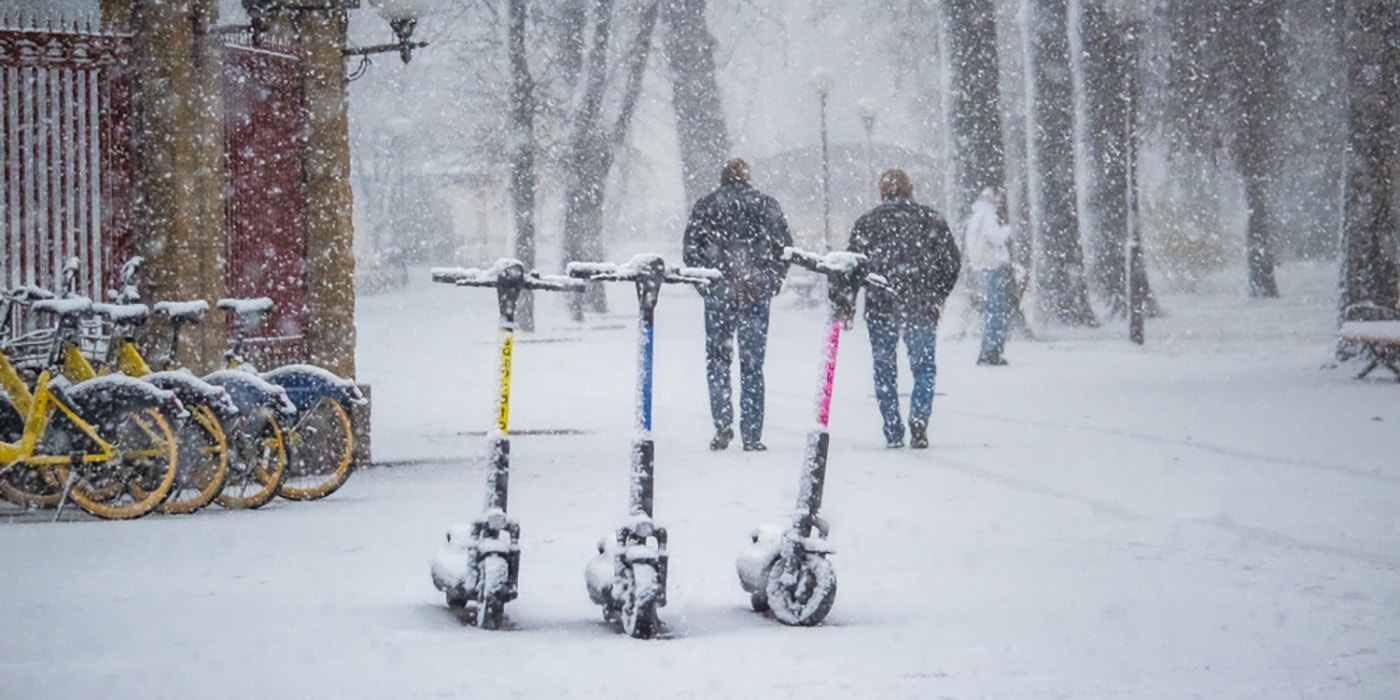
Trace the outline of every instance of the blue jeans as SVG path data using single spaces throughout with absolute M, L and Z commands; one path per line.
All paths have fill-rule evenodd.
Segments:
M 984 308 L 985 324 L 981 342 L 980 359 L 1000 358 L 1004 350 L 1010 311 L 1009 287 L 1011 283 L 1011 266 L 1005 265 L 994 269 L 977 271 L 985 296 L 985 304 Z
M 734 339 L 738 343 L 741 391 L 739 403 L 741 412 L 740 435 L 744 443 L 755 443 L 761 440 L 764 418 L 764 403 L 765 391 L 763 369 L 769 320 L 769 300 L 743 305 L 727 298 L 709 297 L 705 301 L 707 377 L 712 417 L 717 431 L 732 427 L 734 410 L 732 402 L 731 373 Z
M 931 411 L 936 373 L 935 354 L 937 320 L 917 323 L 884 317 L 867 316 L 866 321 L 872 349 L 875 393 L 883 421 L 883 432 L 888 443 L 903 440 L 904 428 L 900 415 L 897 385 L 897 345 L 902 334 L 909 358 L 913 384 L 909 409 L 909 420 L 927 425 Z

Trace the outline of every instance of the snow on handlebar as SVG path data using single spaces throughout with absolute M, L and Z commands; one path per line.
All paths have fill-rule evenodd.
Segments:
M 833 251 L 820 255 L 792 247 L 785 247 L 781 255 L 782 259 L 807 269 L 829 277 L 854 274 L 861 270 L 863 265 L 868 262 L 868 258 L 863 254 L 845 251 Z M 864 286 L 894 293 L 893 289 L 886 278 L 878 274 L 866 272 L 860 282 Z

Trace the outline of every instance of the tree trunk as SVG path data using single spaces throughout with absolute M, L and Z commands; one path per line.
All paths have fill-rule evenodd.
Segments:
M 510 192 L 515 233 L 515 255 L 529 271 L 535 267 L 536 237 L 535 215 L 537 186 L 536 161 L 537 146 L 534 131 L 534 84 L 526 54 L 527 0 L 509 0 L 508 50 L 510 67 L 510 88 L 508 97 L 510 124 L 515 142 L 510 165 Z M 531 290 L 522 290 L 516 312 L 516 324 L 519 331 L 534 331 L 533 294 Z
M 1073 120 L 1073 93 L 1068 45 L 1067 0 L 1032 0 L 1031 29 L 1034 135 L 1036 206 L 1040 210 L 1038 232 L 1040 257 L 1036 266 L 1037 283 L 1043 309 L 1062 324 L 1094 327 L 1097 323 L 1089 298 L 1077 220 Z
M 1126 263 L 1125 252 L 1129 236 L 1129 142 L 1134 126 L 1130 112 L 1130 71 L 1135 69 L 1134 39 L 1124 25 L 1116 23 L 1099 3 L 1087 2 L 1083 4 L 1082 24 L 1084 92 L 1088 159 L 1093 165 L 1087 202 L 1096 232 L 1089 245 L 1090 279 L 1095 292 L 1107 303 L 1109 316 L 1121 317 L 1127 312 Z
M 1400 112 L 1400 15 L 1390 0 L 1348 0 L 1347 32 L 1348 90 L 1350 99 L 1349 132 L 1343 222 L 1343 252 L 1340 307 L 1343 313 L 1348 305 L 1367 301 L 1393 309 L 1400 305 L 1400 250 L 1396 249 L 1400 235 L 1400 213 L 1396 209 L 1400 196 L 1400 134 L 1396 127 L 1396 114 Z
M 681 155 L 682 173 L 687 204 L 692 204 L 710 189 L 729 151 L 730 145 L 715 73 L 714 50 L 715 40 L 706 23 L 706 0 L 664 0 L 662 5 L 663 21 L 666 27 L 664 46 L 672 76 L 672 103 L 675 114 Z
M 1222 30 L 1241 32 L 1226 48 L 1230 55 L 1234 86 L 1239 92 L 1239 117 L 1235 133 L 1235 157 L 1243 182 L 1247 214 L 1246 247 L 1249 293 L 1255 297 L 1278 297 L 1278 291 L 1274 273 L 1274 224 L 1269 205 L 1269 183 L 1274 173 L 1276 112 L 1282 107 L 1282 64 L 1277 49 L 1282 40 L 1281 14 L 1277 3 L 1242 0 L 1244 7 Z
M 623 145 L 640 92 L 658 13 L 657 3 L 649 4 L 642 13 L 637 36 L 625 54 L 621 72 L 625 80 L 619 113 L 611 125 L 603 125 L 603 103 L 610 73 L 607 58 L 614 16 L 612 0 L 593 0 L 593 39 L 584 58 L 584 91 L 581 106 L 573 121 L 566 160 L 563 264 L 574 261 L 602 261 L 605 254 L 602 236 L 606 183 L 616 150 Z M 572 319 L 581 322 L 585 309 L 600 313 L 606 312 L 606 297 L 601 284 L 593 284 L 581 295 L 571 293 L 569 306 Z
M 955 210 L 947 212 L 953 221 L 960 221 L 966 216 L 972 201 L 982 189 L 989 187 L 1004 188 L 1006 175 L 1004 143 L 1001 122 L 999 95 L 1000 89 L 995 10 L 993 0 L 967 0 L 945 4 L 946 20 L 953 72 L 952 125 L 955 147 L 956 178 L 953 185 Z

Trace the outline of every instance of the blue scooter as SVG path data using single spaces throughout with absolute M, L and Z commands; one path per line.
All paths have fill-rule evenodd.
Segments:
M 632 446 L 629 500 L 629 519 L 608 539 L 599 540 L 598 555 L 586 566 L 585 579 L 591 601 L 603 607 L 604 620 L 616 624 L 631 637 L 642 639 L 653 638 L 659 627 L 656 609 L 665 605 L 668 566 L 667 531 L 653 521 L 654 451 L 651 428 L 654 327 L 654 312 L 662 284 L 689 284 L 702 287 L 719 275 L 718 271 L 705 268 L 666 269 L 663 259 L 655 255 L 642 254 L 621 265 L 606 263 L 569 263 L 567 270 L 571 277 L 592 281 L 625 281 L 635 283 L 640 309 L 637 362 L 636 438 Z

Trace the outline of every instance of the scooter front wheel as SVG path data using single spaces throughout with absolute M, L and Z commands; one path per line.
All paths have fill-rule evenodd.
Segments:
M 766 591 L 767 604 L 776 619 L 785 624 L 797 626 L 812 626 L 822 622 L 833 606 L 837 589 L 836 576 L 831 562 L 823 556 L 807 552 L 799 557 L 781 557 L 770 569 Z
M 657 571 L 652 564 L 637 562 L 628 566 L 623 570 L 619 588 L 622 597 L 620 615 L 623 631 L 633 638 L 648 639 L 655 635 L 658 625 L 656 606 L 660 584 Z
M 509 579 L 509 569 L 506 557 L 491 555 L 483 558 L 480 563 L 480 577 L 478 599 L 478 608 L 475 621 L 478 627 L 488 630 L 498 630 L 502 624 L 505 601 L 505 592 Z

